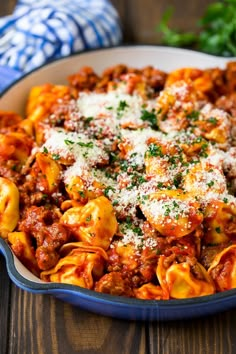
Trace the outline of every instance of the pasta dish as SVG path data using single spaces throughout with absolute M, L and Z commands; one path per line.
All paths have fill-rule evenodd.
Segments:
M 32 87 L 28 97 L 24 117 L 12 111 L 0 111 L 0 227 L 1 235 L 21 262 L 42 281 L 66 283 L 108 294 L 143 299 L 163 300 L 192 298 L 236 288 L 236 62 L 230 62 L 224 69 L 216 68 L 209 69 L 183 68 L 167 73 L 151 66 L 139 69 L 120 64 L 107 69 L 100 76 L 90 67 L 85 67 L 68 77 L 68 85 L 58 85 L 50 83 Z

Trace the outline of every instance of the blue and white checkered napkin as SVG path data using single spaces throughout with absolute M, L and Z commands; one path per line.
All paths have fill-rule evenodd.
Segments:
M 22 75 L 27 73 L 50 60 L 66 56 L 72 53 L 91 48 L 107 47 L 118 44 L 121 40 L 121 32 L 118 14 L 114 8 L 108 0 L 19 0 L 15 9 L 12 15 L 0 18 L 0 92 Z

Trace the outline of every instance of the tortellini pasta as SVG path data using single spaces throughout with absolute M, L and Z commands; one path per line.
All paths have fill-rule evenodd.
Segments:
M 221 244 L 230 241 L 232 237 L 236 235 L 236 204 L 225 203 L 224 201 L 212 201 L 212 203 L 206 207 L 204 224 L 205 228 L 205 235 L 204 242 L 207 244 Z
M 48 281 L 59 282 L 71 284 L 80 286 L 88 289 L 92 289 L 94 283 L 94 279 L 102 277 L 104 266 L 104 260 L 99 254 L 95 253 L 86 252 L 86 250 L 82 251 L 78 248 L 74 248 L 68 255 L 60 259 L 56 266 L 48 271 L 42 271 L 41 276 L 42 280 Z
M 70 228 L 72 232 L 78 240 L 86 242 L 93 245 L 102 247 L 106 250 L 109 246 L 114 235 L 117 229 L 117 221 L 111 204 L 109 200 L 102 196 L 95 199 L 91 200 L 84 206 L 76 207 L 68 209 L 63 215 L 59 221 Z
M 145 299 L 160 300 L 164 300 L 163 291 L 161 287 L 162 286 L 158 286 L 151 283 L 148 283 L 143 285 L 139 288 L 135 289 L 135 294 L 137 298 L 141 299 Z
M 149 222 L 153 225 L 155 229 L 165 236 L 175 235 L 177 237 L 181 237 L 189 234 L 197 228 L 201 223 L 203 219 L 203 215 L 200 209 L 200 204 L 194 198 L 192 194 L 184 193 L 180 190 L 163 190 L 149 195 L 145 203 L 140 205 L 141 209 Z
M 13 250 L 16 255 L 22 262 L 26 267 L 31 269 L 31 270 L 35 275 L 39 275 L 40 271 L 35 258 L 35 251 L 32 244 L 30 236 L 24 232 L 10 232 L 8 235 L 8 240 Z
M 36 160 L 40 170 L 42 177 L 41 181 L 43 189 L 44 189 L 45 193 L 51 193 L 57 188 L 58 182 L 60 178 L 61 168 L 59 164 L 51 157 L 43 154 L 41 153 L 37 153 L 36 156 Z
M 208 271 L 209 274 L 213 280 L 218 291 L 222 291 L 229 290 L 236 287 L 236 245 L 233 245 L 226 248 L 215 256 L 211 265 Z
M 33 146 L 33 142 L 25 133 L 17 132 L 9 132 L 11 133 L 4 134 L 0 134 L 0 156 L 5 159 L 13 159 L 20 163 L 21 165 L 25 163 L 31 152 L 31 150 Z
M 164 256 L 161 256 L 158 263 L 157 272 L 157 276 L 163 289 L 168 293 L 170 298 L 180 299 L 208 295 L 215 293 L 215 287 L 213 282 L 211 278 L 204 267 L 198 262 L 192 265 L 187 262 L 177 263 L 173 262 L 170 266 L 166 268 Z
M 209 92 L 213 88 L 213 84 L 209 72 L 196 68 L 192 68 L 188 67 L 190 68 L 182 68 L 172 71 L 168 77 L 165 85 L 168 86 L 172 85 L 172 84 L 181 80 L 187 81 L 191 81 L 196 89 L 198 94 L 200 97 L 204 97 L 204 94 Z
M 6 178 L 0 177 L 0 233 L 3 238 L 7 237 L 7 233 L 13 231 L 16 226 L 20 216 L 19 211 L 19 194 L 18 189 L 14 183 Z

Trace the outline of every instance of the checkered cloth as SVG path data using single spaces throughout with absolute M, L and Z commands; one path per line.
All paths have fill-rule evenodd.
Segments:
M 15 9 L 12 15 L 0 18 L 0 91 L 1 91 L 22 75 L 42 65 L 50 60 L 66 56 L 72 53 L 91 48 L 95 48 L 111 46 L 119 44 L 121 40 L 121 32 L 118 14 L 114 8 L 108 0 L 19 0 Z

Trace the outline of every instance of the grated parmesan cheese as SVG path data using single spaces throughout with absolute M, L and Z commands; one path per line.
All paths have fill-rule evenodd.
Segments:
M 136 94 L 135 95 L 131 95 L 124 93 L 119 93 L 115 91 L 113 91 L 106 93 L 89 93 L 81 92 L 77 102 L 78 109 L 81 116 L 88 117 L 92 117 L 98 120 L 104 118 L 109 122 L 109 125 L 112 125 L 114 130 L 117 124 L 123 125 L 127 123 L 137 124 L 142 125 L 143 121 L 140 119 L 141 115 L 142 107 L 144 103 L 142 97 Z

